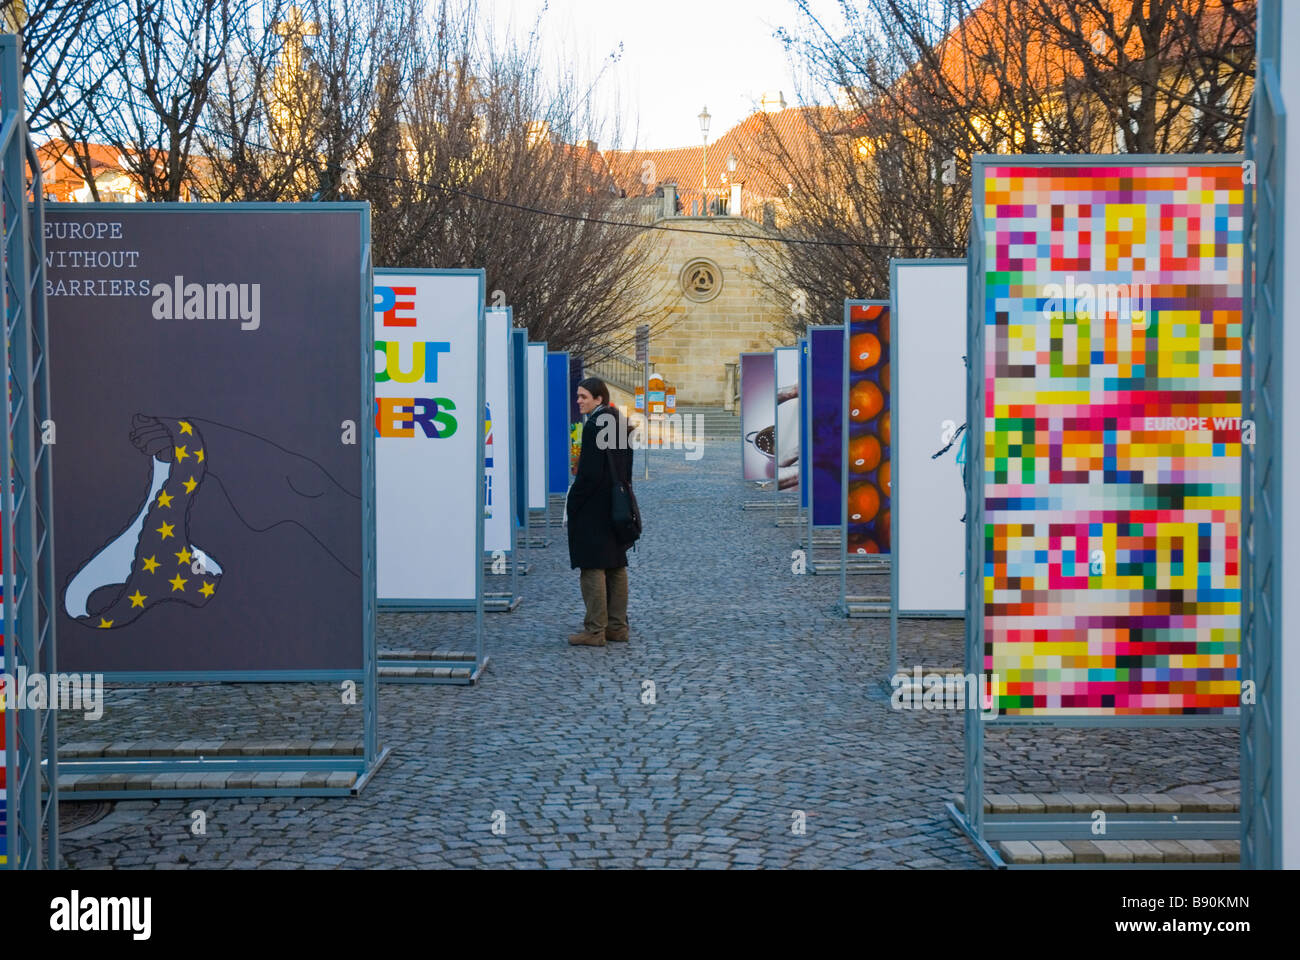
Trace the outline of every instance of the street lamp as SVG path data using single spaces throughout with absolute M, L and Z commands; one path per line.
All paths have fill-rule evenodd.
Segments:
M 701 215 L 707 215 L 707 143 L 711 118 L 706 105 L 698 116 L 701 131 L 703 138 L 703 153 L 701 202 L 702 206 Z

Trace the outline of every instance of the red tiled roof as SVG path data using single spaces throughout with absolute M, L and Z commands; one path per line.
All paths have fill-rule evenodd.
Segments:
M 786 185 L 774 176 L 771 150 L 776 137 L 796 164 L 811 163 L 818 138 L 817 123 L 821 108 L 792 107 L 773 113 L 757 112 L 708 143 L 707 154 L 707 180 L 710 194 L 724 194 L 733 180 L 743 182 L 746 192 L 752 196 L 773 197 L 786 195 Z M 677 183 L 680 195 L 699 194 L 703 169 L 704 153 L 702 140 L 697 146 L 658 150 L 606 151 L 605 156 L 617 184 L 631 197 L 652 195 L 663 183 Z M 735 173 L 728 172 L 727 161 L 730 154 L 738 159 Z

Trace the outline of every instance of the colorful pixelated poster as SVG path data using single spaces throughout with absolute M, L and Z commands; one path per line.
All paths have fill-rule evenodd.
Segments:
M 480 532 L 487 525 L 476 520 L 480 484 L 484 484 L 484 502 L 497 491 L 491 459 L 503 444 L 499 426 L 495 431 L 483 398 L 495 381 L 487 375 L 481 385 L 477 375 L 487 346 L 496 342 L 484 333 L 487 322 L 483 307 L 483 272 L 379 269 L 375 270 L 374 285 L 377 596 L 381 605 L 410 607 L 476 599 Z M 479 422 L 475 410 L 484 411 L 484 468 L 477 467 Z M 499 402 L 492 396 L 493 412 Z
M 979 329 L 983 341 L 984 667 L 997 678 L 997 711 L 1004 716 L 1039 717 L 1231 714 L 1238 710 L 1240 444 L 1243 251 L 1242 167 L 1236 163 L 1023 165 L 989 161 L 976 168 L 976 209 L 983 231 Z
M 371 296 L 367 205 L 106 204 L 47 204 L 44 228 L 52 420 L 57 424 L 54 546 L 59 667 L 72 671 L 248 672 L 362 669 L 373 595 L 373 534 L 365 519 L 372 492 Z
M 845 367 L 848 394 L 844 417 L 845 456 L 848 479 L 845 501 L 847 521 L 847 554 L 876 554 L 889 552 L 891 527 L 890 507 L 891 487 L 890 434 L 891 429 L 889 343 L 890 310 L 888 304 L 868 301 L 845 301 L 845 336 L 846 340 Z
M 810 327 L 808 336 L 810 389 L 808 399 L 812 454 L 811 460 L 812 526 L 817 527 L 840 526 L 843 518 L 842 445 L 844 338 L 842 325 Z

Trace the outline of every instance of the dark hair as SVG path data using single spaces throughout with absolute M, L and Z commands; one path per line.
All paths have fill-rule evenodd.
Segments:
M 611 401 L 608 387 L 602 379 L 595 377 L 588 377 L 579 382 L 578 387 L 584 389 L 604 405 L 609 405 Z

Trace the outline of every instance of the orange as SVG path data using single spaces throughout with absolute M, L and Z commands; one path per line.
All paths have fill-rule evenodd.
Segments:
M 884 399 L 880 388 L 874 383 L 870 381 L 862 381 L 853 385 L 850 391 L 849 403 L 850 407 L 850 420 L 860 423 L 869 421 L 877 415 L 883 407 Z
M 881 466 L 877 477 L 877 481 L 887 497 L 892 497 L 891 461 L 886 460 Z
M 860 482 L 850 485 L 848 500 L 848 518 L 850 523 L 862 523 L 871 521 L 877 514 L 880 504 L 880 496 L 875 486 L 868 482 Z
M 886 548 L 890 547 L 891 539 L 891 514 L 889 510 L 885 510 L 880 513 L 876 526 L 877 535 L 882 545 Z
M 885 343 L 890 343 L 890 336 L 891 318 L 890 313 L 886 311 L 881 318 L 879 324 L 879 329 L 880 339 Z
M 887 362 L 882 368 L 880 374 L 880 382 L 886 391 L 890 390 L 890 366 Z
M 880 553 L 880 549 L 874 540 L 868 537 L 860 535 L 849 536 L 847 543 L 847 552 L 850 554 L 876 554 Z
M 884 445 L 889 446 L 891 442 L 891 427 L 890 412 L 885 412 L 881 418 L 878 433 Z
M 850 342 L 850 367 L 852 371 L 859 372 L 865 371 L 875 366 L 881 358 L 882 350 L 880 342 L 874 334 L 864 332 L 852 335 Z
M 876 438 L 868 435 L 857 437 L 851 440 L 849 446 L 849 473 L 867 473 L 876 468 L 880 463 L 882 452 L 880 444 Z

